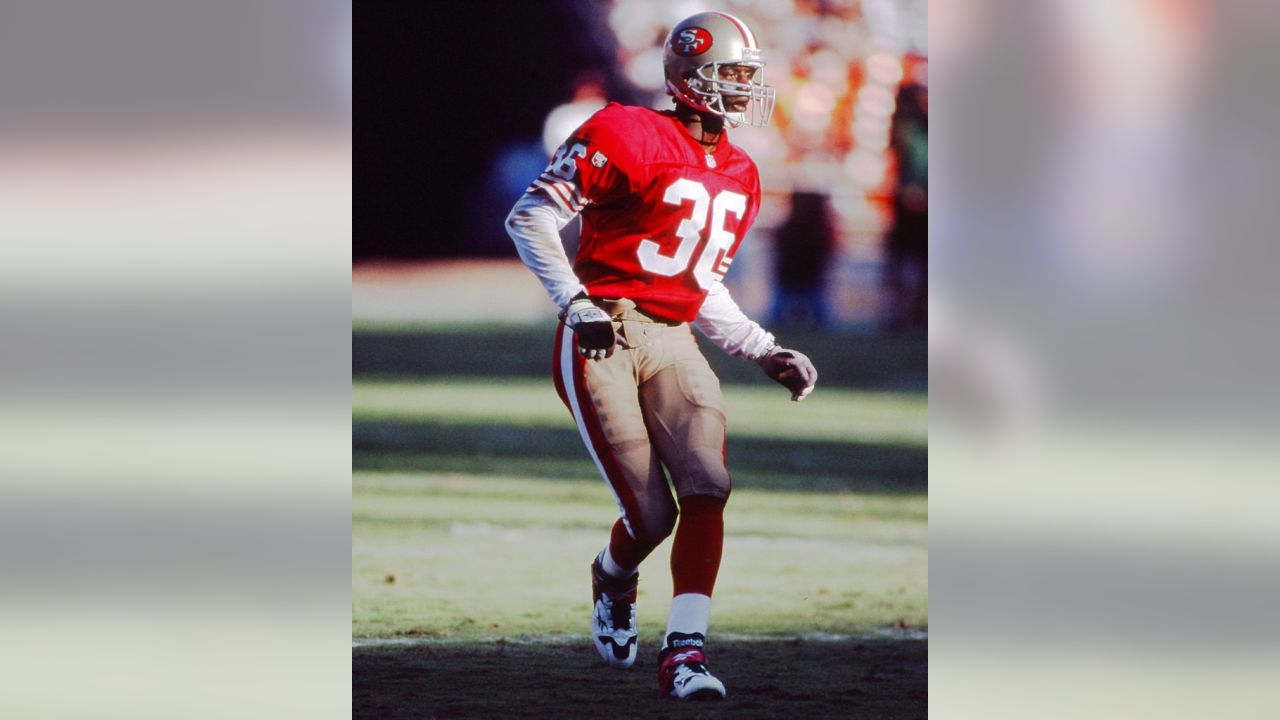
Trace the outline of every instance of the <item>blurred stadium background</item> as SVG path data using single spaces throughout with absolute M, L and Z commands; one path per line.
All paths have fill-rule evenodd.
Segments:
M 925 2 L 910 0 L 691 3 L 621 0 L 614 2 L 499 3 L 495 5 L 384 3 L 360 9 L 355 38 L 363 56 L 355 74 L 363 96 L 358 138 L 353 312 L 357 319 L 425 319 L 431 314 L 463 313 L 526 320 L 549 318 L 552 308 L 538 297 L 536 283 L 509 270 L 516 255 L 500 221 L 558 144 L 583 120 L 609 100 L 669 109 L 662 78 L 661 41 L 673 22 L 701 9 L 722 8 L 757 26 L 767 53 L 766 80 L 778 88 L 779 103 L 770 127 L 731 133 L 759 164 L 766 202 L 728 280 L 736 299 L 752 317 L 871 331 L 887 326 L 923 326 L 923 309 L 918 307 L 925 281 L 924 233 L 905 228 L 902 241 L 890 248 L 896 203 L 904 186 L 911 209 L 921 215 L 927 206 L 927 42 Z M 429 259 L 490 257 L 493 278 L 478 279 L 479 263 L 448 267 L 437 290 L 412 265 Z M 455 302 L 438 303 L 432 293 L 447 293 Z M 465 287 L 475 288 L 478 299 L 462 295 Z

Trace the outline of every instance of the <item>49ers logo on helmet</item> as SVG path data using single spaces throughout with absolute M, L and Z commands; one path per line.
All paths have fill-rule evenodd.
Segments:
M 690 27 L 680 31 L 672 40 L 673 50 L 677 55 L 687 57 L 699 55 L 709 50 L 712 44 L 712 36 L 708 31 L 700 27 Z

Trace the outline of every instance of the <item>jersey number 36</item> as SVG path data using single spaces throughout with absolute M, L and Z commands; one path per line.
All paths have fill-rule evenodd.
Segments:
M 660 244 L 650 239 L 644 239 L 638 244 L 637 253 L 641 268 L 657 275 L 669 277 L 681 274 L 689 268 L 702 233 L 708 222 L 708 205 L 710 205 L 710 231 L 707 243 L 698 257 L 693 270 L 696 280 L 703 289 L 709 290 L 718 279 L 724 276 L 731 261 L 726 255 L 733 245 L 735 236 L 724 227 L 727 213 L 732 213 L 741 220 L 746 208 L 747 198 L 741 194 L 724 189 L 712 199 L 704 185 L 694 180 L 680 178 L 667 187 L 663 197 L 665 203 L 678 206 L 688 200 L 693 202 L 692 213 L 680 222 L 675 231 L 681 242 L 672 255 L 663 255 Z

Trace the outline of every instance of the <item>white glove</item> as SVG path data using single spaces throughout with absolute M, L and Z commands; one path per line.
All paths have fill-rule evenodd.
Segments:
M 574 331 L 579 353 L 590 360 L 599 360 L 609 357 L 613 354 L 617 342 L 612 321 L 608 314 L 593 304 L 591 300 L 583 293 L 579 293 L 569 304 L 562 313 L 561 318 L 566 325 Z
M 783 385 L 792 392 L 792 401 L 802 401 L 814 388 L 818 375 L 816 369 L 807 356 L 796 351 L 775 346 L 756 362 L 768 376 Z

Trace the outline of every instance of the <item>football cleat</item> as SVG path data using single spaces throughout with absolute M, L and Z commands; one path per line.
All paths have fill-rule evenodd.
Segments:
M 619 580 L 605 573 L 598 558 L 592 564 L 592 584 L 594 603 L 592 622 L 592 637 L 596 648 L 605 661 L 613 667 L 626 668 L 634 664 L 638 651 L 636 613 L 635 607 L 638 587 L 638 573 L 627 579 Z
M 689 634 L 674 632 L 667 635 L 667 647 L 662 650 L 659 656 L 659 690 L 661 696 L 685 700 L 706 701 L 723 699 L 726 694 L 725 685 L 708 671 L 706 658 L 703 652 L 704 636 L 699 633 Z

